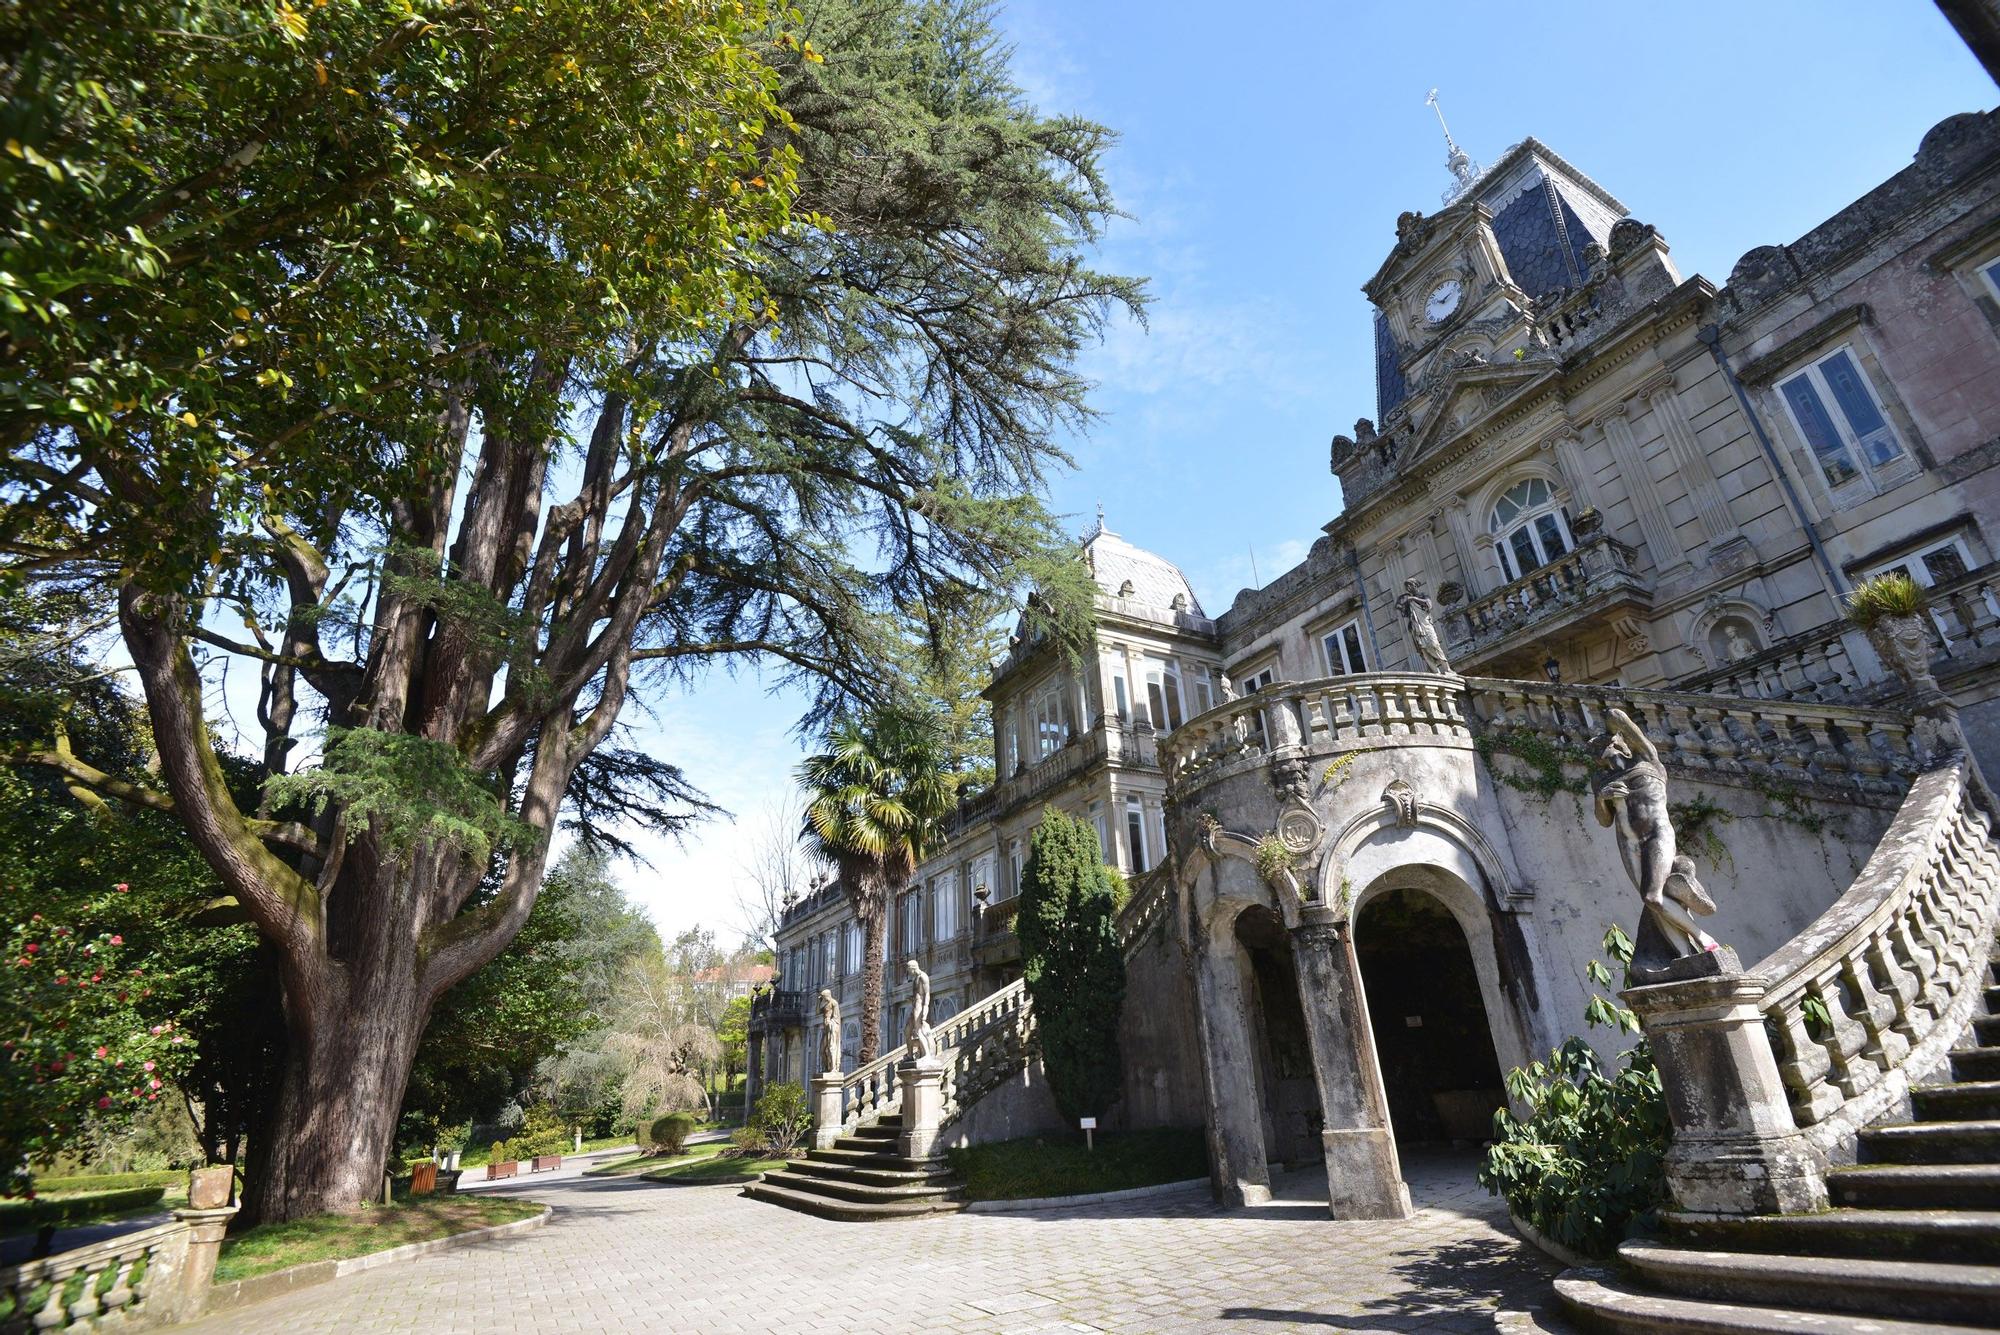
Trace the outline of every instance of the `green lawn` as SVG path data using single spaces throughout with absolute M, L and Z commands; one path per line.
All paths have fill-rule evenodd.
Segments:
M 659 1156 L 634 1152 L 630 1156 L 603 1161 L 585 1170 L 584 1176 L 591 1177 L 622 1176 L 640 1172 L 648 1168 L 660 1166 L 662 1161 Z
M 761 1173 L 777 1169 L 787 1161 L 781 1158 L 761 1157 L 723 1157 L 721 1151 L 730 1148 L 724 1144 L 694 1146 L 689 1154 L 668 1164 L 642 1174 L 644 1180 L 676 1184 L 748 1182 Z
M 949 1164 L 965 1181 L 967 1200 L 1011 1200 L 1089 1194 L 1149 1186 L 1207 1176 L 1207 1140 L 1200 1129 L 1160 1129 L 1098 1135 L 1095 1150 L 1087 1150 L 1082 1139 L 1046 1137 L 1021 1139 L 951 1150 Z
M 426 1241 L 533 1216 L 544 1208 L 540 1203 L 500 1196 L 451 1194 L 400 1200 L 391 1206 L 369 1205 L 356 1212 L 320 1215 L 300 1220 L 252 1227 L 224 1239 L 215 1275 L 216 1282 L 231 1282 L 305 1263 L 363 1256 L 413 1242 Z

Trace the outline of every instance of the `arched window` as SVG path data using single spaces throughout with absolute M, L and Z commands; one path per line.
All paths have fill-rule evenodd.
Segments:
M 1496 539 L 1507 578 L 1513 581 L 1569 552 L 1575 547 L 1566 510 L 1558 501 L 1554 488 L 1545 478 L 1536 477 L 1522 481 L 1505 492 L 1495 505 L 1489 521 L 1489 531 Z

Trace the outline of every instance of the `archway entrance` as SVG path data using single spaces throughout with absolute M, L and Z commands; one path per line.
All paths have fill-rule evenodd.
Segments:
M 1489 1139 L 1493 1112 L 1506 1102 L 1498 1059 L 1469 944 L 1456 918 L 1439 899 L 1421 890 L 1398 887 L 1368 898 L 1356 916 L 1353 938 L 1395 1139 L 1401 1145 Z
M 1243 952 L 1245 1006 L 1267 1164 L 1295 1166 L 1320 1159 L 1322 1117 L 1296 972 L 1286 931 L 1275 911 L 1254 905 L 1239 914 L 1233 929 Z

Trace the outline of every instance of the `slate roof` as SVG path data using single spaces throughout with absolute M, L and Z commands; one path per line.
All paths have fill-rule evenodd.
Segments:
M 1587 268 L 1583 259 L 1583 248 L 1596 239 L 1601 245 L 1606 238 L 1593 237 L 1557 186 L 1544 177 L 1495 214 L 1492 228 L 1514 282 L 1531 297 L 1538 299 L 1561 289 L 1580 287 Z
M 1374 316 L 1376 372 L 1378 390 L 1377 421 L 1384 421 L 1406 395 L 1406 386 L 1399 362 L 1399 355 L 1385 315 L 1379 309 Z
M 1104 528 L 1100 522 L 1099 528 L 1084 541 L 1083 550 L 1098 585 L 1107 595 L 1115 597 L 1128 579 L 1134 587 L 1129 601 L 1166 611 L 1171 610 L 1175 594 L 1185 594 L 1187 611 L 1197 616 L 1205 616 L 1191 586 L 1179 568 L 1164 558 L 1135 546 L 1119 535 Z

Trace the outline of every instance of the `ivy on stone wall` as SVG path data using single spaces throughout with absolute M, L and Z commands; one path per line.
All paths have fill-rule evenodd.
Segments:
M 1476 739 L 1475 746 L 1490 772 L 1503 784 L 1547 801 L 1562 791 L 1580 796 L 1589 791 L 1588 776 L 1571 779 L 1565 769 L 1570 764 L 1589 765 L 1594 758 L 1585 748 L 1552 740 L 1538 733 L 1518 731 L 1503 735 L 1483 734 Z M 1509 754 L 1524 763 L 1530 772 L 1526 774 L 1493 764 L 1495 754 Z

